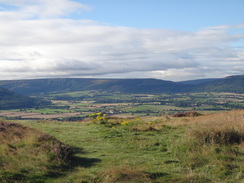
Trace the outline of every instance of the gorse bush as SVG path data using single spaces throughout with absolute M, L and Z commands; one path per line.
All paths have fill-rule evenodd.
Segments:
M 124 121 L 119 124 L 123 125 L 126 125 L 130 123 L 132 123 L 128 120 Z
M 89 115 L 89 116 L 92 120 L 92 122 L 102 124 L 107 124 L 108 123 L 107 114 L 104 114 L 101 112 L 97 113 L 94 113 Z

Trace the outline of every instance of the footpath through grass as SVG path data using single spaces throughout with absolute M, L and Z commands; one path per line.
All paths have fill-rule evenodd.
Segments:
M 64 143 L 74 147 L 77 154 L 70 170 L 63 176 L 53 179 L 48 179 L 48 182 L 85 182 L 99 182 L 103 183 L 116 182 L 185 182 L 240 182 L 244 180 L 244 146 L 243 142 L 244 136 L 243 120 L 244 111 L 225 113 L 222 115 L 215 115 L 192 118 L 174 118 L 170 117 L 134 119 L 110 119 L 108 123 L 104 124 L 100 124 L 89 122 L 69 122 L 41 121 L 18 121 L 22 124 L 39 130 L 54 136 Z M 222 123 L 229 122 L 237 121 L 233 124 L 238 127 L 237 129 L 229 123 L 224 129 Z M 208 120 L 213 126 L 208 131 L 205 126 L 209 127 Z M 234 133 L 234 136 L 229 135 Z

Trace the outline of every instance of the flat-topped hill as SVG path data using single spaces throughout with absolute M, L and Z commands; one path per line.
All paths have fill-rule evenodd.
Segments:
M 223 92 L 244 93 L 244 75 L 239 76 L 232 76 L 220 79 L 194 80 L 196 81 L 176 82 L 168 81 L 156 79 L 99 79 L 75 78 L 53 79 L 44 79 L 22 80 L 0 81 L 0 87 L 2 87 L 21 94 L 26 95 L 35 95 L 43 93 L 49 93 L 51 92 L 60 93 L 76 91 L 95 90 L 106 91 L 110 92 L 133 93 L 150 93 L 154 94 L 159 93 L 174 93 L 197 92 Z

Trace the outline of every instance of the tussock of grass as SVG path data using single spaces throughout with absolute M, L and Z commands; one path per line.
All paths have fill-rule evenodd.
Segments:
M 198 117 L 189 121 L 190 126 L 189 131 L 186 136 L 178 146 L 176 149 L 176 153 L 181 162 L 183 167 L 187 170 L 187 176 L 182 179 L 183 180 L 191 182 L 237 182 L 244 179 L 244 163 L 243 165 L 244 157 L 244 111 L 233 111 L 209 115 Z
M 244 137 L 244 133 L 239 131 L 239 130 L 232 128 L 217 129 L 213 128 L 211 129 L 207 128 L 209 129 L 202 129 L 202 131 L 195 131 L 194 130 L 193 135 L 200 140 L 205 143 L 214 144 L 221 144 L 225 145 L 232 144 L 239 144 L 243 141 Z
M 59 141 L 54 137 L 46 134 L 42 134 L 44 135 L 40 135 L 37 140 L 38 142 L 34 145 L 36 146 L 40 149 L 41 149 L 52 154 L 53 154 L 53 159 L 54 159 L 60 162 L 67 162 L 72 160 L 74 153 L 73 149 L 69 146 L 66 145 Z
M 233 111 L 231 112 L 222 113 L 201 117 L 197 118 L 195 122 L 196 122 L 197 125 L 191 130 L 190 135 L 200 142 L 210 144 L 221 144 L 225 145 L 232 144 L 239 144 L 243 142 L 244 140 L 244 116 L 243 111 Z
M 142 183 L 147 182 L 151 182 L 151 180 L 148 175 L 148 174 L 138 169 L 132 169 L 129 167 L 119 168 L 121 167 L 112 167 L 114 168 L 109 168 L 107 169 L 103 172 L 99 174 L 100 180 L 99 182 L 106 183 L 110 183 L 114 182 L 119 183 L 129 183 L 127 182 L 133 183 L 137 183 L 141 182 Z
M 60 174 L 62 168 L 70 161 L 73 156 L 74 152 L 72 148 L 62 143 L 55 138 L 49 135 L 44 134 L 36 130 L 30 128 L 24 127 L 20 124 L 12 123 L 0 122 L 0 162 L 1 166 L 0 171 L 0 182 L 43 182 L 49 176 L 54 176 Z
M 161 130 L 161 128 L 157 128 L 154 126 L 150 124 L 145 124 L 143 125 L 139 125 L 132 127 L 132 131 L 139 132 L 151 132 L 149 131 L 154 132 L 152 131 L 157 131 Z

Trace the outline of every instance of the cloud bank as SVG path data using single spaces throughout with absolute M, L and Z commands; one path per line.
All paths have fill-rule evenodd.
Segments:
M 224 25 L 213 27 L 204 28 L 195 32 L 191 32 L 162 29 L 140 29 L 129 27 L 118 27 L 100 24 L 91 20 L 75 20 L 71 18 L 73 13 L 83 13 L 90 10 L 88 6 L 75 2 L 67 0 L 0 0 L 0 73 L 1 79 L 51 78 L 64 77 L 122 77 L 141 78 L 146 77 L 173 80 L 180 80 L 215 77 L 223 77 L 229 75 L 244 74 L 244 59 L 243 42 L 244 34 L 234 33 L 244 29 L 244 24 L 234 25 Z

